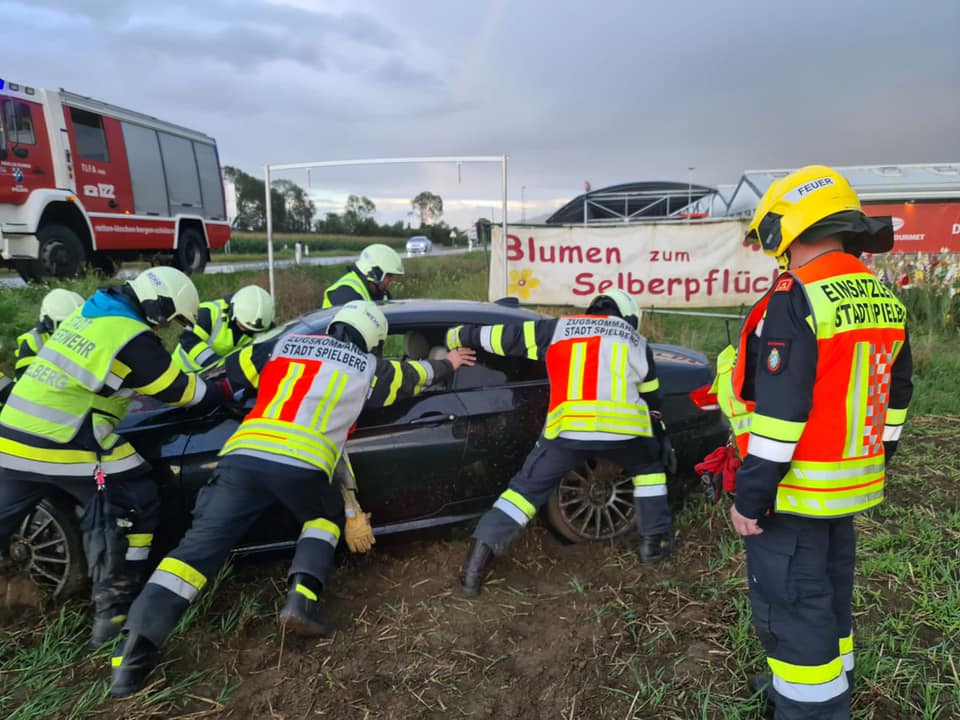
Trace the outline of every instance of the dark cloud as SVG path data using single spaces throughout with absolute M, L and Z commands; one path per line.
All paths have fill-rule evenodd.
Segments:
M 4 73 L 45 86 L 63 86 L 203 129 L 219 139 L 224 161 L 256 172 L 264 161 L 422 154 L 510 154 L 513 186 L 527 185 L 527 200 L 573 195 L 587 178 L 595 185 L 647 178 L 686 179 L 688 165 L 696 165 L 694 179 L 706 183 L 735 182 L 744 168 L 795 166 L 813 161 L 847 164 L 957 160 L 960 156 L 960 92 L 959 2 L 931 0 L 918 4 L 809 0 L 801 6 L 747 0 L 736 4 L 685 0 L 663 3 L 502 0 L 469 4 L 424 0 L 347 2 L 290 0 L 291 4 L 220 0 L 70 0 L 8 0 L 0 4 L 32 49 L 30 56 L 6 58 Z M 401 173 L 342 174 L 342 178 L 366 178 L 372 192 L 405 193 L 395 183 L 419 184 L 440 176 L 412 166 Z M 488 194 L 498 193 L 495 172 Z

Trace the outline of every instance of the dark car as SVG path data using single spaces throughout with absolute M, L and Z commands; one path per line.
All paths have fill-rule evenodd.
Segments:
M 369 408 L 362 413 L 347 446 L 359 482 L 361 505 L 372 514 L 376 535 L 404 533 L 467 521 L 486 511 L 521 465 L 542 429 L 548 400 L 548 385 L 544 363 L 496 356 L 479 351 L 477 365 L 459 370 L 448 385 L 430 387 L 421 394 L 386 408 Z M 153 465 L 162 488 L 163 518 L 154 547 L 158 552 L 170 548 L 188 527 L 196 494 L 212 474 L 218 453 L 241 419 L 242 409 L 169 408 L 144 398 L 135 400 L 120 430 Z M 705 390 L 713 377 L 706 356 L 687 348 L 653 344 L 664 397 L 663 411 L 682 470 L 690 467 L 728 437 L 727 425 Z M 604 461 L 591 461 L 569 473 L 544 509 L 546 518 L 559 534 L 572 541 L 609 539 L 629 531 L 633 523 L 633 487 L 617 465 Z M 513 323 L 539 319 L 544 316 L 516 305 L 465 301 L 405 300 L 382 305 L 391 327 L 383 355 L 416 359 L 443 357 L 445 330 L 458 323 Z M 40 581 L 62 593 L 83 583 L 84 573 L 76 504 L 66 495 L 46 498 L 24 522 L 22 531 L 12 544 L 12 554 Z M 251 552 L 292 548 L 301 527 L 280 507 L 266 514 L 241 541 L 238 552 Z M 279 333 L 323 332 L 335 310 L 321 310 L 290 322 Z

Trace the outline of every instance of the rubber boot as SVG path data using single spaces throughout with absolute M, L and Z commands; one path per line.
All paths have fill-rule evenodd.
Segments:
M 322 616 L 317 608 L 317 604 L 319 592 L 322 588 L 321 583 L 310 575 L 299 573 L 291 576 L 288 583 L 288 591 L 286 601 L 280 613 L 280 622 L 288 629 L 300 635 L 313 636 L 325 636 L 330 634 L 332 630 L 331 624 Z
M 642 536 L 638 552 L 641 562 L 656 562 L 670 555 L 674 546 L 674 541 L 671 533 L 663 533 L 661 534 Z
M 159 650 L 149 639 L 131 632 L 121 644 L 111 659 L 111 683 L 110 696 L 117 698 L 125 697 L 135 694 L 143 688 L 147 676 L 156 666 L 159 660 Z
M 487 574 L 487 567 L 493 555 L 492 549 L 481 541 L 474 539 L 464 560 L 460 578 L 461 584 L 464 594 L 471 597 L 478 595 L 482 584 Z
M 95 613 L 91 637 L 88 643 L 91 647 L 98 648 L 112 640 L 119 635 L 127 616 L 125 611 L 111 609 Z
M 770 675 L 762 674 L 752 675 L 749 679 L 749 687 L 751 692 L 751 696 L 759 696 L 762 705 L 761 710 L 763 717 L 767 720 L 773 720 L 775 712 L 775 693 L 772 687 L 772 680 Z

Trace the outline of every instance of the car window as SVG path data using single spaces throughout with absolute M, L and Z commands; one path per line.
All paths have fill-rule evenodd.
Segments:
M 546 376 L 545 363 L 515 358 L 507 358 L 479 351 L 476 366 L 463 368 L 454 375 L 453 388 L 457 390 L 491 387 L 515 383 L 544 380 Z

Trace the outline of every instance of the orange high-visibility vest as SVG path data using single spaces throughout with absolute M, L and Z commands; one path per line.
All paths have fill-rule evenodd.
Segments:
M 752 309 L 740 333 L 737 356 L 730 379 L 733 398 L 742 405 L 741 419 L 748 414 L 749 433 L 738 437 L 738 446 L 754 455 L 773 461 L 790 462 L 789 470 L 778 486 L 775 512 L 814 517 L 836 517 L 857 513 L 882 502 L 885 478 L 883 439 L 892 367 L 905 341 L 905 307 L 858 259 L 844 252 L 828 253 L 787 274 Z M 807 322 L 816 334 L 818 346 L 817 372 L 811 411 L 805 423 L 785 421 L 756 414 L 754 402 L 742 400 L 746 361 L 746 343 L 765 313 L 772 292 L 799 281 L 811 307 Z

